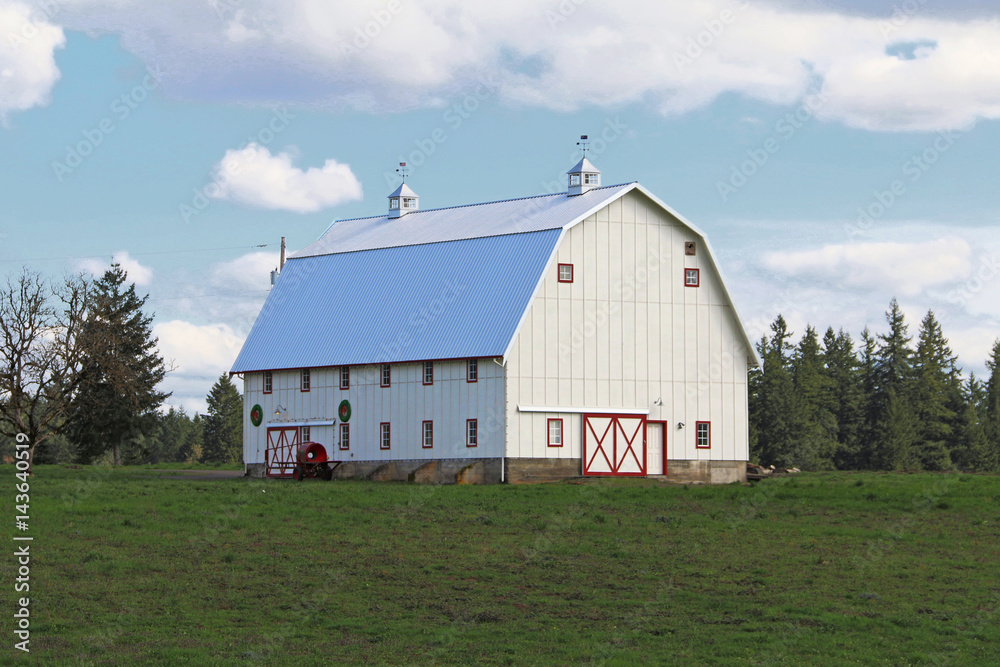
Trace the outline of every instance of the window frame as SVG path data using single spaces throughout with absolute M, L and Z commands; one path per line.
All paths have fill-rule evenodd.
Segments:
M 559 263 L 557 267 L 557 278 L 559 283 L 574 283 L 575 271 L 573 263 Z M 565 267 L 569 269 L 569 279 L 564 279 L 562 275 L 562 271 Z
M 342 390 L 350 390 L 350 366 L 341 366 L 339 369 L 339 388 Z
M 304 425 L 299 427 L 299 443 L 311 442 L 311 427 L 308 425 Z
M 689 287 L 695 288 L 700 287 L 700 269 L 696 268 L 685 267 L 684 272 L 684 286 Z M 689 272 L 693 272 L 694 279 L 695 279 L 693 283 L 688 281 Z
M 570 174 L 569 183 L 571 187 L 580 185 L 582 181 L 581 174 L 577 173 L 572 173 L 574 174 Z
M 380 422 L 380 450 L 391 450 L 391 427 L 390 422 Z
M 264 371 L 262 377 L 262 394 L 269 394 L 273 393 L 273 371 Z
M 468 383 L 478 383 L 478 358 L 471 358 L 467 360 L 467 377 L 466 379 Z
M 695 445 L 697 449 L 711 449 L 711 421 L 696 421 L 695 438 Z M 705 426 L 705 438 L 706 444 L 701 444 L 701 426 Z
M 596 173 L 583 173 L 583 185 L 592 185 L 594 186 L 599 185 L 600 175 Z
M 387 388 L 391 386 L 391 364 L 381 364 L 380 369 L 380 387 Z
M 466 419 L 466 444 L 467 448 L 473 448 L 478 447 L 478 419 Z
M 422 378 L 424 386 L 429 386 L 434 384 L 434 365 L 433 361 L 423 361 L 423 373 Z M 428 381 L 428 371 L 430 376 L 430 381 Z
M 311 368 L 304 368 L 300 370 L 300 391 L 304 393 L 311 390 Z
M 350 449 L 350 427 L 349 423 L 340 423 L 340 439 L 338 445 L 339 450 L 345 451 Z
M 423 449 L 429 449 L 433 448 L 433 420 L 422 420 L 421 435 L 421 444 Z M 428 445 L 428 434 L 430 437 L 430 442 Z
M 547 441 L 547 447 L 563 447 L 564 441 L 564 437 L 563 418 L 548 418 L 546 423 Z M 553 423 L 558 423 L 558 436 L 559 440 L 557 445 L 553 443 L 552 434 L 552 427 Z

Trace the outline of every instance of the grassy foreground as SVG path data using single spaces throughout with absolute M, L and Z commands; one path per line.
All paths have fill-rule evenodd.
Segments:
M 3 662 L 50 664 L 538 664 L 1000 664 L 1000 476 L 816 473 L 751 485 L 679 487 L 646 480 L 601 480 L 533 486 L 441 487 L 353 482 L 167 479 L 172 473 L 144 468 L 109 470 L 39 467 L 31 483 L 32 635 L 30 656 L 3 647 Z M 9 555 L 0 561 L 10 610 L 15 564 Z M 5 614 L 6 637 L 13 628 L 10 614 Z M 14 487 L 13 468 L 3 470 Z

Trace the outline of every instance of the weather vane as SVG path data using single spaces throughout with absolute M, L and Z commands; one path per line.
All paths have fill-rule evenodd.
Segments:
M 590 144 L 588 135 L 581 135 L 580 140 L 577 144 L 581 149 L 584 158 L 586 158 L 586 154 L 589 149 L 590 151 Z
M 401 177 L 404 182 L 406 178 L 409 174 L 409 169 L 407 166 L 406 162 L 401 162 L 396 170 L 396 171 Z

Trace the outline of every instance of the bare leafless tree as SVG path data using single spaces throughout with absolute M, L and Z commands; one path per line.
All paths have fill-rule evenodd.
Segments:
M 69 277 L 54 287 L 38 273 L 25 268 L 20 274 L 10 275 L 0 293 L 0 433 L 13 438 L 19 433 L 27 434 L 29 445 L 29 472 L 36 446 L 65 429 L 68 424 L 69 406 L 80 381 L 81 353 L 77 340 L 80 334 L 89 298 L 89 284 L 81 277 Z

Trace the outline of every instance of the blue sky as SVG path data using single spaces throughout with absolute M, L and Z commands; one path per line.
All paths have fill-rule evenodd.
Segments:
M 607 183 L 638 181 L 708 233 L 752 335 L 781 311 L 799 335 L 806 324 L 881 331 L 888 301 L 898 296 L 915 334 L 922 313 L 933 307 L 964 367 L 982 374 L 990 345 L 1000 334 L 1000 200 L 996 194 L 1000 133 L 1000 6 L 984 0 L 951 2 L 830 0 L 655 2 L 651 0 L 476 3 L 441 0 L 340 3 L 311 0 L 175 0 L 154 7 L 136 0 L 0 1 L 0 262 L 6 274 L 26 265 L 49 274 L 101 270 L 116 256 L 149 297 L 163 354 L 177 366 L 166 383 L 173 404 L 200 411 L 214 378 L 229 368 L 267 292 L 281 235 L 292 251 L 314 240 L 334 219 L 383 213 L 397 162 L 407 160 L 424 208 L 539 194 L 550 190 L 579 157 L 575 144 L 580 133 L 600 137 L 591 156 Z

